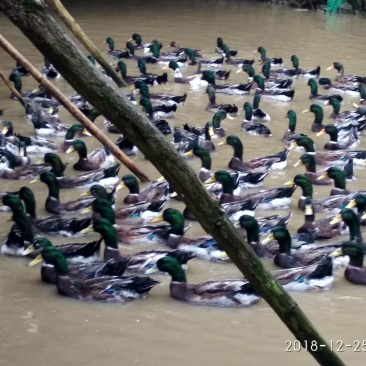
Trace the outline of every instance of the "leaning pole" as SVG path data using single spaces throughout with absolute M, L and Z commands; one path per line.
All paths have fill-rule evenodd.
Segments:
M 170 144 L 165 141 L 164 137 L 143 114 L 100 75 L 48 12 L 47 6 L 43 0 L 0 0 L 0 9 L 32 42 L 51 62 L 75 90 L 85 98 L 117 127 L 133 142 L 171 184 L 195 216 L 206 232 L 210 233 L 227 253 L 234 263 L 274 310 L 283 322 L 320 365 L 329 366 L 345 365 L 337 354 L 333 352 L 297 304 L 266 269 L 249 245 L 234 227 L 219 204 L 208 193 L 191 168 L 179 155 Z M 318 347 L 306 347 L 314 343 Z

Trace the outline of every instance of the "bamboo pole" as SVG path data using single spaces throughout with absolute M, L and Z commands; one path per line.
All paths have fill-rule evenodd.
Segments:
M 114 143 L 101 131 L 73 104 L 66 97 L 59 89 L 50 82 L 22 55 L 0 34 L 0 46 L 11 56 L 17 61 L 38 81 L 40 85 L 44 86 L 78 121 L 104 145 L 110 150 L 113 155 L 114 155 L 132 172 L 143 182 L 151 181 Z
M 47 2 L 54 10 L 69 29 L 75 36 L 94 57 L 103 68 L 106 71 L 107 75 L 111 77 L 119 87 L 126 87 L 128 86 L 125 81 L 121 78 L 119 76 L 111 65 L 105 59 L 100 51 L 88 37 L 76 21 L 67 10 L 59 0 L 46 0 Z
M 8 79 L 4 74 L 0 68 L 0 76 L 6 85 L 7 85 L 10 90 L 12 94 L 14 94 L 19 101 L 25 108 L 26 104 L 20 93 L 17 91 Z
M 63 31 L 46 10 L 41 0 L 0 0 L 0 9 L 62 73 L 66 80 L 87 100 L 98 109 L 131 140 L 167 179 L 171 183 L 207 233 L 211 235 L 227 253 L 237 267 L 247 278 L 277 314 L 282 321 L 320 365 L 329 366 L 345 366 L 337 354 L 330 348 L 293 299 L 278 283 L 269 271 L 267 271 L 258 257 L 230 221 L 221 207 L 205 189 L 193 170 L 164 137 L 151 123 L 144 114 L 133 106 L 125 96 L 121 95 L 105 81 L 92 65 L 79 66 L 85 61 L 85 57 L 72 41 Z M 305 347 L 314 343 L 316 347 Z

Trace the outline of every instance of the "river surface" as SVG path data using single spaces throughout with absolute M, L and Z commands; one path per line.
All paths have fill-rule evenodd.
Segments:
M 0 261 L 0 306 L 1 310 L 0 365 L 9 366 L 117 365 L 172 366 L 195 365 L 292 365 L 303 366 L 315 363 L 304 350 L 286 352 L 287 340 L 294 341 L 293 336 L 264 301 L 246 309 L 207 308 L 181 303 L 169 298 L 169 277 L 161 276 L 162 284 L 154 288 L 147 299 L 124 305 L 84 303 L 59 296 L 53 287 L 40 282 L 39 268 L 27 268 L 27 260 L 1 256 Z M 308 69 L 322 66 L 322 76 L 334 78 L 336 72 L 325 70 L 334 61 L 343 62 L 347 73 L 366 76 L 366 65 L 364 61 L 364 18 L 349 16 L 328 17 L 318 12 L 301 12 L 279 6 L 237 1 L 66 1 L 65 5 L 93 41 L 105 52 L 103 42 L 108 35 L 115 39 L 117 49 L 124 49 L 124 44 L 134 32 L 140 33 L 146 43 L 155 38 L 164 43 L 164 50 L 173 39 L 183 46 L 201 50 L 205 57 L 217 56 L 214 52 L 217 37 L 221 36 L 232 49 L 238 49 L 238 57 L 253 58 L 253 51 L 260 45 L 266 47 L 269 56 L 283 56 L 286 67 L 290 67 L 289 59 L 292 54 L 299 55 L 301 68 Z M 336 272 L 336 283 L 330 291 L 322 293 L 292 293 L 295 299 L 326 340 L 348 344 L 366 339 L 365 326 L 366 288 L 347 283 L 341 270 Z M 297 132 L 310 134 L 320 148 L 328 139 L 324 136 L 318 138 L 310 131 L 313 115 L 299 113 L 310 106 L 305 78 L 294 81 L 295 99 L 290 103 L 273 102 L 263 97 L 261 106 L 273 119 L 268 125 L 274 135 L 270 139 L 245 135 L 241 130 L 243 112 L 233 121 L 223 121 L 227 134 L 238 134 L 244 143 L 245 160 L 282 150 L 282 137 L 287 127 L 286 111 L 293 108 L 298 114 Z M 203 126 L 213 115 L 205 111 L 208 96 L 202 91 L 190 91 L 189 86 L 171 83 L 153 90 L 177 94 L 188 93 L 187 106 L 179 106 L 176 117 L 169 121 L 172 127 L 185 123 Z M 210 279 L 241 277 L 233 264 L 222 265 L 192 260 L 187 273 L 188 280 L 193 283 Z M 43 58 L 30 42 L 0 13 L 0 32 L 32 62 L 41 69 Z M 24 117 L 24 112 L 18 103 L 9 99 L 9 91 L 0 83 L 0 108 L 6 108 L 4 118 L 13 121 L 16 133 L 31 134 L 34 128 Z M 292 151 L 285 171 L 273 171 L 265 180 L 263 188 L 278 187 L 304 169 L 292 167 L 302 153 Z M 340 355 L 347 365 L 360 366 L 366 364 L 366 353 L 343 347 Z M 224 145 L 213 154 L 213 171 L 225 168 L 232 155 L 232 148 Z M 297 208 L 298 189 L 294 195 L 291 208 L 293 214 L 289 228 L 292 233 L 303 223 L 303 215 Z M 39 215 L 46 215 L 43 205 L 46 195 L 45 185 L 31 185 L 37 197 Z M 241 107 L 245 101 L 252 101 L 253 96 L 228 96 L 218 93 L 216 101 L 235 103 Z M 152 178 L 156 179 L 160 175 L 140 154 L 134 161 Z M 0 50 L 0 67 L 8 76 L 14 64 L 13 59 Z M 349 184 L 349 189 L 364 188 L 365 173 L 363 168 L 355 168 L 357 180 Z M 0 233 L 4 238 L 10 227 L 9 214 L 1 213 Z M 17 189 L 28 183 L 2 180 L 1 191 Z M 224 67 L 232 70 L 229 83 L 246 82 L 246 75 L 235 73 L 236 66 Z M 64 201 L 78 197 L 81 190 L 63 190 L 60 197 Z M 31 77 L 23 79 L 24 90 L 33 90 L 38 84 Z M 73 91 L 62 78 L 55 84 L 69 96 Z M 341 110 L 347 110 L 360 99 L 346 97 Z M 315 189 L 315 198 L 329 195 L 330 186 Z M 185 235 L 192 237 L 204 233 L 196 223 Z M 137 75 L 138 71 L 133 61 L 127 61 L 129 75 Z M 66 111 L 60 111 L 61 119 L 68 123 L 74 122 Z M 74 162 L 76 155 L 62 155 L 64 162 Z M 184 75 L 194 74 L 195 67 L 182 68 Z M 148 71 L 162 73 L 161 67 L 148 65 Z M 149 248 L 145 246 L 120 249 L 129 252 Z M 98 142 L 89 138 L 88 148 L 98 147 Z M 200 164 L 196 158 L 190 162 L 198 172 Z M 170 206 L 182 208 L 182 204 L 171 201 Z M 98 117 L 96 124 L 102 128 L 103 117 Z M 360 149 L 366 149 L 365 141 L 361 139 Z M 123 198 L 127 191 L 120 191 L 119 199 Z M 122 167 L 121 175 L 128 171 Z M 331 114 L 328 106 L 325 115 Z M 268 210 L 257 215 L 269 214 Z M 169 70 L 170 81 L 174 77 Z M 69 164 L 68 173 L 73 173 Z

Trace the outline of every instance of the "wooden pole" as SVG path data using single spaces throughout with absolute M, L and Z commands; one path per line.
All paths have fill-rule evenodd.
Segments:
M 120 94 L 105 81 L 92 65 L 79 66 L 85 59 L 84 55 L 67 36 L 46 10 L 42 0 L 0 0 L 0 9 L 32 42 L 51 62 L 70 84 L 87 100 L 100 111 L 132 141 L 174 187 L 206 232 L 211 234 L 240 270 L 274 310 L 282 321 L 320 365 L 329 366 L 345 366 L 337 354 L 330 348 L 293 299 L 278 283 L 271 273 L 267 271 L 258 257 L 226 216 L 225 212 L 206 190 L 193 170 L 142 112 L 133 106 L 124 95 Z M 306 347 L 314 343 L 316 347 Z
M 59 89 L 50 82 L 22 55 L 0 34 L 0 46 L 11 56 L 17 61 L 37 80 L 39 84 L 45 87 L 84 127 L 86 127 L 88 131 L 110 150 L 113 155 L 114 155 L 132 172 L 143 182 L 151 181 L 119 148 L 102 132 L 73 104 L 66 97 Z
M 9 80 L 4 74 L 0 68 L 0 76 L 4 82 L 8 87 L 10 90 L 12 94 L 14 94 L 19 101 L 25 108 L 26 104 L 20 93 L 16 90 Z
M 111 65 L 105 59 L 100 51 L 88 37 L 76 21 L 67 10 L 59 0 L 46 0 L 47 2 L 54 10 L 69 29 L 75 36 L 94 57 L 103 68 L 106 71 L 107 75 L 111 77 L 119 87 L 126 87 L 128 86 L 125 81 L 121 78 L 119 76 Z

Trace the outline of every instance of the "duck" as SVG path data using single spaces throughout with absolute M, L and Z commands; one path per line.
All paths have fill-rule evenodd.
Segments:
M 112 37 L 107 37 L 105 41 L 102 43 L 108 44 L 109 48 L 107 52 L 107 54 L 111 56 L 116 59 L 127 58 L 131 57 L 129 51 L 123 51 L 115 49 L 115 45 L 114 41 Z
M 214 113 L 218 112 L 219 110 L 223 110 L 228 114 L 233 115 L 237 115 L 238 113 L 238 107 L 234 104 L 217 104 L 216 101 L 215 88 L 211 85 L 209 84 L 206 89 L 206 93 L 208 94 L 209 102 L 206 108 L 206 112 L 207 111 Z
M 48 164 L 51 166 L 50 172 L 54 173 L 58 181 L 60 188 L 64 189 L 83 188 L 91 187 L 93 185 L 97 184 L 107 188 L 114 188 L 118 184 L 119 180 L 118 175 L 120 168 L 120 164 L 116 164 L 108 168 L 104 168 L 85 173 L 75 176 L 64 176 L 64 172 L 67 164 L 63 164 L 59 156 L 55 153 L 46 153 L 43 159 L 38 162 Z
M 0 252 L 5 255 L 14 256 L 20 256 L 23 252 L 26 246 L 30 245 L 34 239 L 34 233 L 32 229 L 32 225 L 30 219 L 26 213 L 24 209 L 23 205 L 20 199 L 16 194 L 12 193 L 6 193 L 0 201 L 0 206 L 4 205 L 9 207 L 13 213 L 11 219 L 14 223 L 9 234 L 7 238 L 1 247 Z
M 145 83 L 150 85 L 152 86 L 155 84 L 164 84 L 168 82 L 168 77 L 167 73 L 165 73 L 161 76 L 159 77 L 143 75 L 137 76 L 128 76 L 127 73 L 127 67 L 124 61 L 120 60 L 117 64 L 115 71 L 120 72 L 123 79 L 127 84 L 127 85 L 131 85 L 133 84 L 138 80 L 144 81 Z M 145 62 L 142 60 L 138 60 L 143 62 Z
M 366 190 L 361 189 L 356 192 L 352 192 L 346 189 L 346 174 L 340 169 L 336 167 L 329 167 L 324 174 L 318 177 L 318 180 L 329 179 L 334 181 L 334 186 L 331 190 L 330 192 L 330 196 L 344 194 L 342 195 L 346 195 L 352 193 L 366 193 Z
M 255 94 L 253 101 L 252 108 L 253 106 L 253 113 L 252 120 L 258 122 L 269 122 L 272 120 L 271 119 L 270 115 L 265 112 L 261 109 L 260 110 L 259 106 L 261 99 L 261 95 L 259 94 Z
M 117 139 L 116 144 L 123 153 L 127 156 L 134 156 L 138 155 L 139 150 L 138 149 L 131 141 L 122 135 Z
M 245 116 L 244 121 L 242 124 L 242 130 L 253 136 L 264 136 L 268 137 L 273 135 L 272 134 L 269 128 L 262 123 L 258 122 L 251 122 L 253 117 L 253 110 L 252 106 L 249 102 L 245 102 L 243 108 L 245 112 Z
M 349 240 L 362 246 L 363 251 L 366 252 L 366 247 L 363 243 L 363 240 L 361 230 L 361 224 L 360 219 L 357 215 L 353 210 L 348 208 L 344 208 L 330 223 L 330 225 L 333 225 L 341 223 L 343 221 L 347 226 L 349 230 Z
M 4 179 L 21 180 L 27 180 L 32 179 L 42 172 L 50 170 L 50 167 L 46 164 L 30 164 L 23 166 L 21 166 L 16 169 L 15 168 L 17 164 L 17 158 L 14 154 L 7 150 L 2 149 L 0 152 L 0 158 L 4 157 L 5 161 L 6 162 L 0 165 L 0 177 Z
M 364 213 L 366 210 L 366 195 L 359 193 L 358 193 L 354 195 L 354 197 L 349 202 L 346 207 L 347 208 L 352 208 L 356 207 L 357 209 L 357 213 L 360 218 L 360 216 L 362 217 Z M 366 220 L 361 218 L 360 220 L 361 221 L 361 225 L 366 225 Z
M 58 79 L 60 78 L 60 74 L 58 72 L 50 62 L 47 58 L 44 58 L 44 66 L 42 72 L 43 75 L 48 79 Z
M 345 93 L 351 95 L 351 96 L 355 96 L 359 95 L 359 87 L 357 86 L 343 85 L 337 85 L 333 84 L 329 78 L 325 78 L 323 77 L 318 80 L 319 85 L 323 86 L 323 88 L 327 90 L 331 90 L 333 92 L 341 93 Z
M 141 95 L 150 100 L 151 104 L 157 106 L 155 105 L 167 104 L 171 105 L 173 104 L 180 105 L 184 105 L 187 97 L 187 94 L 180 95 L 176 96 L 177 95 L 171 95 L 163 93 L 150 93 L 148 85 L 142 81 L 136 81 L 134 84 L 134 89 L 138 89 Z
M 254 75 L 256 75 L 256 73 L 254 67 L 252 65 L 244 64 L 243 64 L 241 69 L 237 70 L 236 73 L 238 73 L 245 72 L 248 76 L 248 83 L 251 83 L 253 80 Z M 252 85 L 253 88 L 256 86 Z
M 195 305 L 225 306 L 238 307 L 248 306 L 257 303 L 261 298 L 247 280 L 228 280 L 210 281 L 197 284 L 187 284 L 185 273 L 178 261 L 175 258 L 165 257 L 158 260 L 156 267 L 161 271 L 166 272 L 171 276 L 172 280 L 170 287 L 170 294 L 173 299 Z
M 129 193 L 123 200 L 123 204 L 134 204 L 143 201 L 153 202 L 168 198 L 169 192 L 169 185 L 167 181 L 153 183 L 141 191 L 137 180 L 135 176 L 130 174 L 126 174 L 121 178 L 121 182 L 117 187 L 117 192 L 121 189 L 125 187 L 129 188 Z
M 301 267 L 305 266 L 318 265 L 324 263 L 329 263 L 327 257 L 340 245 L 334 244 L 313 247 L 308 249 L 302 248 L 300 250 L 292 251 L 292 244 L 291 237 L 287 229 L 283 226 L 277 226 L 273 228 L 271 234 L 261 243 L 265 243 L 269 240 L 276 240 L 279 245 L 279 250 L 273 259 L 274 264 L 278 267 L 285 269 Z M 343 257 L 336 261 L 331 261 L 333 269 L 345 266 L 348 261 L 349 260 Z M 332 284 L 335 279 L 331 279 Z
M 40 236 L 35 238 L 33 242 L 23 251 L 22 256 L 32 257 L 36 256 L 37 260 L 33 264 L 35 265 L 41 262 L 43 258 L 38 255 L 44 248 L 57 248 L 66 258 L 68 263 L 72 265 L 79 265 L 84 264 L 84 265 L 100 263 L 99 258 L 99 254 L 102 240 L 100 238 L 99 240 L 85 243 L 74 243 L 58 244 L 57 247 L 54 247 L 51 241 L 47 238 Z M 44 265 L 41 270 L 42 279 L 48 283 L 55 283 L 55 275 L 54 268 L 50 266 Z
M 66 257 L 56 248 L 44 248 L 41 252 L 42 259 L 48 264 L 53 265 L 56 273 L 56 286 L 59 294 L 80 300 L 85 301 L 114 302 L 123 303 L 146 297 L 150 290 L 160 282 L 147 277 L 125 276 L 106 276 L 91 278 L 72 277 Z M 36 261 L 28 265 L 32 265 L 39 262 Z
M 257 87 L 256 93 L 260 94 L 261 96 L 265 96 L 269 97 L 274 98 L 281 101 L 291 101 L 294 97 L 295 93 L 295 89 L 284 90 L 276 88 L 270 89 L 265 89 L 265 83 L 263 78 L 259 75 L 255 75 L 253 78 L 253 82 L 257 84 L 258 89 Z
M 350 282 L 356 285 L 366 285 L 366 273 L 365 268 L 363 265 L 364 254 L 363 249 L 360 245 L 351 241 L 347 241 L 343 243 L 342 242 L 342 246 L 329 255 L 335 258 L 342 256 L 349 256 L 349 263 L 344 272 L 344 277 Z
M 19 144 L 19 156 L 16 157 L 16 166 L 25 166 L 31 164 L 31 159 L 28 155 L 27 152 L 27 148 L 25 142 L 21 141 Z
M 137 63 L 137 65 L 141 74 L 141 76 L 148 78 L 152 78 L 154 80 L 154 84 L 158 84 L 158 85 L 162 84 L 166 84 L 168 81 L 168 77 L 167 73 L 163 73 L 162 75 L 159 75 L 151 73 L 147 73 L 146 64 L 145 60 L 143 59 L 139 59 Z
M 323 108 L 319 105 L 315 104 L 311 104 L 309 109 L 303 110 L 302 113 L 307 113 L 312 112 L 314 115 L 314 121 L 311 127 L 311 131 L 314 132 L 319 132 L 324 128 L 323 121 L 324 116 L 324 112 Z
M 141 97 L 140 104 L 143 108 L 147 114 L 149 118 L 155 122 L 157 122 L 162 118 L 172 118 L 174 117 L 177 110 L 177 105 L 175 104 L 169 105 L 167 104 L 155 106 L 153 107 L 150 100 L 145 97 Z
M 310 234 L 315 233 L 317 240 L 326 240 L 335 238 L 336 236 L 340 236 L 342 233 L 341 227 L 338 224 L 334 225 L 330 225 L 330 223 L 334 218 L 334 216 L 327 217 L 322 219 L 315 220 L 315 211 L 313 205 L 313 201 L 311 197 L 306 197 L 304 201 L 304 224 L 298 228 L 297 233 L 300 234 L 305 233 Z
M 243 152 L 244 148 L 242 142 L 237 136 L 233 135 L 228 135 L 226 140 L 219 143 L 218 146 L 229 145 L 233 147 L 234 151 L 234 156 L 230 161 L 228 165 L 229 168 L 236 171 L 247 172 L 261 172 L 269 170 L 267 169 L 276 170 L 281 170 L 285 168 L 287 164 L 287 157 L 289 152 L 290 151 L 286 149 L 278 153 L 253 159 L 247 162 L 243 162 Z
M 147 43 L 142 43 L 142 39 L 141 35 L 137 33 L 133 33 L 131 37 L 128 41 L 130 42 L 134 41 L 135 43 L 135 48 L 138 49 L 143 49 L 145 52 L 145 49 L 149 49 L 150 45 L 151 47 L 151 42 Z
M 176 148 L 181 152 L 186 152 L 193 148 L 197 144 L 200 146 L 204 147 L 210 152 L 215 151 L 215 145 L 212 140 L 212 138 L 215 134 L 212 121 L 208 121 L 203 129 L 201 128 L 191 127 L 186 124 L 183 125 L 183 131 L 179 129 L 175 128 L 174 139 L 174 144 L 177 144 Z
M 46 151 L 46 153 L 49 152 L 56 152 L 54 151 L 66 152 L 72 145 L 75 140 L 76 136 L 81 134 L 87 136 L 91 136 L 91 134 L 80 124 L 73 124 L 66 133 L 65 138 L 63 142 L 58 148 L 51 151 Z
M 365 106 L 366 104 L 366 90 L 365 85 L 364 83 L 360 83 L 359 87 L 360 99 L 360 105 Z
M 3 125 L 2 134 L 6 137 L 6 141 L 8 141 L 13 144 L 17 144 L 21 142 L 25 142 L 27 153 L 32 154 L 37 154 L 58 151 L 59 149 L 58 145 L 54 141 L 45 139 L 37 136 L 24 136 L 20 134 L 14 134 L 13 125 L 11 121 L 3 121 Z
M 340 83 L 357 83 L 355 84 L 362 83 L 366 83 L 366 77 L 362 77 L 353 75 L 344 75 L 344 65 L 338 62 L 333 62 L 333 64 L 326 69 L 329 70 L 336 69 L 338 73 L 337 74 L 335 80 L 339 82 Z
M 232 56 L 236 56 L 238 52 L 237 50 L 230 50 L 230 49 L 224 42 L 222 37 L 218 37 L 217 40 L 217 46 L 215 51 L 218 53 L 223 54 L 224 54 L 228 57 Z
M 77 151 L 79 159 L 73 166 L 74 169 L 80 171 L 94 171 L 102 168 L 106 168 L 111 166 L 115 164 L 115 159 L 108 149 L 104 146 L 93 151 L 89 154 L 87 154 L 87 149 L 85 143 L 81 140 L 74 140 L 71 145 L 66 151 L 66 155 L 67 154 Z
M 270 64 L 266 62 L 266 63 L 263 64 L 262 69 L 262 73 L 265 79 L 265 87 L 268 89 L 287 89 L 291 87 L 292 83 L 292 79 L 288 78 L 288 79 L 279 78 L 275 78 L 271 77 L 270 70 Z
M 69 218 L 57 216 L 52 216 L 44 218 L 38 218 L 36 212 L 36 201 L 32 190 L 27 187 L 21 187 L 17 193 L 19 197 L 24 203 L 26 213 L 28 214 L 33 224 L 36 231 L 53 235 L 59 235 L 71 237 L 72 236 L 78 236 L 79 232 L 90 225 L 91 219 L 89 218 L 82 219 L 74 218 Z
M 281 69 L 271 70 L 271 74 L 275 76 L 297 77 L 303 77 L 318 78 L 320 74 L 321 70 L 321 67 L 319 66 L 311 70 L 304 70 L 299 67 L 299 57 L 296 55 L 292 55 L 290 59 L 292 63 L 292 69 Z
M 45 98 L 47 94 L 46 90 L 42 88 L 34 90 L 35 91 L 29 92 L 22 92 L 22 83 L 21 76 L 17 73 L 11 73 L 9 77 L 9 80 L 14 83 L 14 88 L 18 91 L 25 101 L 27 103 L 36 98 Z M 13 93 L 11 93 L 11 99 L 17 99 Z
M 325 174 L 324 173 L 323 171 L 319 172 L 316 171 L 316 164 L 315 160 L 314 155 L 306 153 L 301 155 L 300 159 L 294 164 L 294 168 L 299 166 L 304 165 L 306 169 L 305 175 L 309 178 L 312 184 L 319 185 L 331 185 L 332 183 L 330 179 L 318 179 Z
M 285 208 L 289 207 L 291 200 L 292 195 L 295 189 L 294 187 L 289 189 L 277 188 L 266 190 L 264 190 L 239 196 L 234 195 L 234 183 L 232 178 L 228 172 L 223 170 L 217 170 L 213 176 L 203 183 L 209 184 L 208 183 L 220 182 L 222 186 L 222 193 L 220 197 L 220 202 L 221 204 L 233 202 L 244 201 L 250 200 L 259 202 L 257 206 L 258 209 L 268 209 Z
M 331 212 L 335 210 L 338 211 L 339 209 L 352 195 L 335 195 L 321 198 L 317 200 L 313 200 L 314 211 L 318 213 L 325 212 Z M 313 199 L 313 186 L 309 178 L 305 175 L 301 174 L 297 174 L 293 179 L 285 183 L 284 186 L 299 187 L 302 189 L 302 194 L 298 201 L 298 208 L 304 211 L 305 205 L 305 200 L 307 196 Z
M 246 233 L 246 238 L 248 243 L 257 255 L 258 257 L 263 258 L 272 258 L 271 252 L 268 252 L 265 246 L 261 245 L 259 236 L 260 234 L 260 227 L 257 219 L 253 216 L 244 214 L 245 215 L 241 215 L 237 223 L 233 226 L 244 229 Z
M 173 249 L 177 249 L 195 254 L 196 258 L 216 262 L 229 262 L 230 260 L 226 253 L 221 249 L 216 241 L 210 236 L 204 236 L 191 239 L 184 236 L 185 232 L 185 220 L 183 215 L 179 210 L 171 208 L 166 208 L 161 215 L 150 221 L 154 223 L 165 221 L 169 223 L 170 228 L 161 238 L 166 245 Z M 154 234 L 159 236 L 159 231 Z
M 54 247 L 52 245 L 46 238 L 38 238 L 34 241 L 38 242 L 34 245 L 38 248 L 37 251 L 41 253 L 27 265 L 30 266 L 34 266 L 44 261 L 41 268 L 41 278 L 43 282 L 51 284 L 56 284 L 57 278 L 54 265 L 47 263 L 47 258 L 53 253 L 60 253 L 65 256 L 69 270 L 69 276 L 79 280 L 91 279 L 100 277 L 111 276 L 122 276 L 126 268 L 126 263 L 111 260 L 104 262 L 96 259 L 88 263 L 70 263 L 70 257 L 66 256 L 60 246 Z M 23 254 L 28 251 L 29 247 Z M 41 239 L 42 241 L 36 240 Z
M 267 58 L 266 54 L 266 50 L 264 47 L 260 46 L 253 52 L 256 53 L 260 53 L 260 58 L 261 62 L 264 62 Z M 269 60 L 271 64 L 271 66 L 282 66 L 283 62 L 283 59 L 280 57 L 276 57 L 278 58 L 269 58 Z
M 48 195 L 45 202 L 45 207 L 46 211 L 52 214 L 59 215 L 70 214 L 81 210 L 89 206 L 95 198 L 85 197 L 63 203 L 60 202 L 59 195 L 59 189 L 60 189 L 58 181 L 55 175 L 51 172 L 43 172 L 35 179 L 30 182 L 31 184 L 41 182 L 46 184 L 49 190 Z
M 366 162 L 365 163 L 366 156 L 365 152 L 361 151 L 352 151 L 340 150 L 330 151 L 321 152 L 315 151 L 315 145 L 313 140 L 309 137 L 305 135 L 299 135 L 292 144 L 289 148 L 289 150 L 295 149 L 297 147 L 303 147 L 307 153 L 313 154 L 317 165 L 344 165 L 348 159 L 352 158 L 355 165 L 360 165 L 364 166 Z
M 343 99 L 339 94 L 329 95 L 322 95 L 318 94 L 318 84 L 315 78 L 310 78 L 307 83 L 307 84 L 310 88 L 310 93 L 309 99 L 314 100 L 322 101 L 326 101 L 330 99 L 332 97 L 336 98 L 340 101 L 344 100 Z
M 207 180 L 212 176 L 211 169 L 212 161 L 209 150 L 203 147 L 196 144 L 195 144 L 191 150 L 188 151 L 183 155 L 188 156 L 197 156 L 201 161 L 201 167 L 198 176 L 201 182 L 205 182 Z
M 340 101 L 336 98 L 332 97 L 324 103 L 326 104 L 324 105 L 329 105 L 333 107 L 333 111 L 329 117 L 334 119 L 337 126 L 341 126 L 350 120 L 352 121 L 350 122 L 355 122 L 359 119 L 360 115 L 357 111 L 344 111 L 340 113 L 341 105 Z M 360 124 L 364 126 L 364 123 Z
M 175 83 L 184 84 L 190 84 L 196 86 L 202 87 L 206 87 L 207 86 L 207 82 L 203 80 L 201 80 L 199 73 L 197 73 L 191 76 L 185 77 L 182 76 L 180 68 L 177 62 L 173 61 L 170 61 L 168 65 L 163 69 L 172 69 L 174 73 L 174 81 Z
M 317 137 L 327 133 L 330 137 L 330 141 L 325 144 L 324 147 L 325 150 L 344 150 L 353 147 L 359 143 L 359 139 L 357 133 L 357 128 L 355 127 L 346 134 L 341 137 L 339 135 L 337 127 L 331 124 L 327 124 L 329 125 L 325 125 L 323 129 L 317 133 Z
M 299 135 L 296 131 L 297 116 L 295 111 L 291 110 L 290 109 L 287 113 L 285 118 L 289 118 L 288 128 L 284 135 L 282 139 L 282 141 L 284 141 L 287 146 L 289 146 L 293 144 L 295 140 Z
M 206 81 L 211 85 L 212 85 L 217 93 L 220 93 L 234 95 L 245 95 L 250 93 L 250 88 L 251 90 L 252 83 L 244 84 L 232 84 L 216 85 L 215 78 L 215 76 L 213 72 L 209 70 L 206 70 L 202 72 L 202 74 L 201 79 Z

